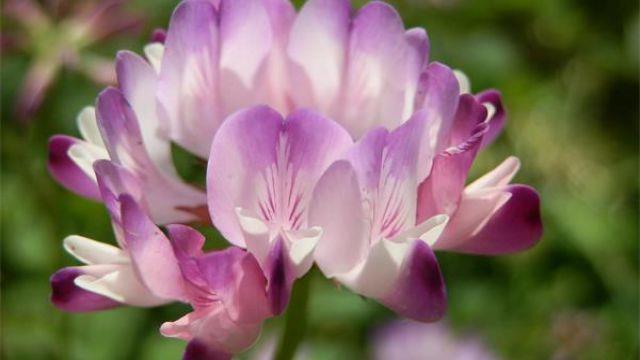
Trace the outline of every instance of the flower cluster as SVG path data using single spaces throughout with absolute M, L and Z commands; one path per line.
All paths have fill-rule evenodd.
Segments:
M 542 230 L 537 192 L 526 185 L 510 184 L 520 165 L 516 158 L 509 158 L 489 173 L 465 186 L 469 169 L 479 151 L 494 141 L 506 121 L 499 92 L 491 90 L 471 95 L 465 76 L 429 59 L 429 42 L 424 29 L 406 29 L 394 8 L 376 0 L 353 12 L 348 0 L 309 0 L 298 13 L 287 0 L 184 0 L 174 11 L 167 32 L 145 48 L 146 59 L 125 50 L 116 56 L 118 87 L 105 89 L 77 118 L 82 139 L 59 135 L 50 140 L 49 170 L 58 183 L 78 194 L 104 203 L 111 216 L 117 247 L 75 235 L 64 239 L 64 248 L 86 265 L 61 269 L 51 277 L 53 303 L 62 310 L 76 312 L 101 310 L 123 305 L 154 306 L 176 301 L 190 304 L 194 311 L 161 327 L 161 334 L 189 341 L 184 358 L 226 358 L 247 348 L 258 338 L 262 321 L 285 311 L 294 282 L 306 274 L 315 262 L 323 274 L 361 295 L 372 298 L 401 315 L 419 321 L 436 321 L 446 312 L 446 290 L 434 250 L 493 255 L 526 250 L 539 240 Z M 206 190 L 183 181 L 172 163 L 171 142 L 206 160 Z M 204 237 L 186 223 L 208 219 L 233 246 L 221 251 L 203 252 Z

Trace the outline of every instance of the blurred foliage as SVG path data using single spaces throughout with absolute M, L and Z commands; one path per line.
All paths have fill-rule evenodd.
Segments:
M 447 282 L 450 302 L 448 320 L 457 332 L 476 334 L 505 359 L 634 359 L 638 357 L 638 99 L 638 49 L 640 22 L 636 1 L 502 0 L 487 2 L 468 0 L 407 0 L 395 2 L 408 27 L 427 27 L 431 40 L 431 58 L 463 70 L 470 76 L 474 92 L 491 86 L 502 90 L 510 121 L 500 140 L 480 155 L 473 171 L 474 177 L 490 169 L 511 153 L 522 159 L 523 167 L 516 181 L 533 185 L 541 192 L 545 230 L 543 241 L 529 252 L 513 256 L 492 258 L 442 253 L 438 255 Z M 28 54 L 2 52 L 1 75 L 2 135 L 1 140 L 2 198 L 0 223 L 2 234 L 2 359 L 178 359 L 184 346 L 181 341 L 160 337 L 157 327 L 164 321 L 176 319 L 188 310 L 182 304 L 153 309 L 124 308 L 96 314 L 69 315 L 56 310 L 48 303 L 48 276 L 60 267 L 76 263 L 61 249 L 61 240 L 68 234 L 80 234 L 103 241 L 114 242 L 106 212 L 100 205 L 72 195 L 53 182 L 46 170 L 47 138 L 56 133 L 77 134 L 74 118 L 82 106 L 92 103 L 99 88 L 77 73 L 63 72 L 30 125 L 14 122 L 15 97 L 28 65 Z M 315 359 L 362 358 L 369 354 L 368 338 L 374 328 L 394 316 L 380 306 L 333 285 L 314 270 L 308 329 L 303 351 Z M 166 24 L 176 0 L 136 0 L 130 5 L 147 15 L 147 32 Z M 101 42 L 91 50 L 112 57 L 118 48 L 140 51 L 147 37 Z M 266 323 L 264 340 L 278 335 L 283 320 L 279 317 Z M 181 168 L 201 166 L 179 153 Z M 219 247 L 223 242 L 210 230 L 207 236 Z M 13 25 L 2 19 L 3 33 Z

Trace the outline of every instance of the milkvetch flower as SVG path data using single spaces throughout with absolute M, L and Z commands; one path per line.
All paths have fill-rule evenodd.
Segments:
M 116 63 L 118 86 L 101 91 L 94 107 L 85 108 L 77 119 L 82 139 L 59 135 L 51 138 L 49 168 L 55 179 L 73 192 L 104 203 L 110 215 L 118 247 L 75 236 L 65 240 L 65 248 L 87 265 L 63 269 L 52 277 L 53 301 L 59 308 L 72 311 L 102 310 L 120 305 L 153 306 L 177 301 L 189 304 L 194 310 L 178 320 L 161 325 L 162 335 L 188 340 L 184 358 L 227 358 L 248 348 L 258 337 L 263 320 L 284 312 L 295 280 L 304 276 L 316 261 L 322 273 L 359 294 L 377 300 L 400 315 L 420 321 L 437 321 L 446 311 L 446 289 L 434 251 L 444 250 L 483 254 L 505 254 L 525 249 L 538 242 L 542 230 L 537 192 L 526 185 L 510 184 L 520 164 L 513 156 L 486 175 L 466 186 L 468 171 L 478 153 L 498 136 L 506 120 L 500 93 L 492 89 L 471 95 L 468 78 L 438 62 L 429 62 L 429 42 L 424 29 L 406 30 L 397 12 L 387 4 L 375 0 L 354 12 L 347 0 L 309 0 L 298 14 L 287 0 L 184 0 L 177 6 L 166 32 L 159 30 L 144 51 L 147 59 L 126 51 L 118 53 Z M 172 142 L 207 161 L 205 190 L 182 181 L 173 164 L 171 150 Z M 208 219 L 233 246 L 223 251 L 203 252 L 204 236 L 184 224 Z
M 154 94 L 158 77 L 150 63 L 131 52 L 119 52 L 116 62 L 116 66 L 120 89 L 108 88 L 98 96 L 95 109 L 90 107 L 84 109 L 78 117 L 78 124 L 83 140 L 63 135 L 54 136 L 50 141 L 49 169 L 53 176 L 64 186 L 80 195 L 99 200 L 100 196 L 93 165 L 98 160 L 110 159 L 124 168 L 140 181 L 142 197 L 150 210 L 153 218 L 159 223 L 190 221 L 196 220 L 197 216 L 191 211 L 206 204 L 205 193 L 185 183 L 179 177 L 172 162 L 170 143 L 161 133 L 155 110 L 155 101 Z
M 274 312 L 279 313 L 286 305 L 293 280 L 304 275 L 312 265 L 312 253 L 322 234 L 322 229 L 308 226 L 307 215 L 311 193 L 316 181 L 327 167 L 347 150 L 352 143 L 349 134 L 336 123 L 313 112 L 302 110 L 293 113 L 285 119 L 275 111 L 265 106 L 258 106 L 237 113 L 228 118 L 218 131 L 212 145 L 207 174 L 207 195 L 212 222 L 232 244 L 246 248 L 256 257 L 269 279 L 270 296 Z
M 58 308 L 68 311 L 94 311 L 118 306 L 124 304 L 136 306 L 156 306 L 176 300 L 171 296 L 152 291 L 142 280 L 131 255 L 131 248 L 123 225 L 121 196 L 132 197 L 124 191 L 133 191 L 139 195 L 140 189 L 135 178 L 123 168 L 107 160 L 101 160 L 94 163 L 95 171 L 101 194 L 111 218 L 115 236 L 118 246 L 116 246 L 75 235 L 64 238 L 64 249 L 86 265 L 64 268 L 55 273 L 50 280 L 52 288 L 52 301 Z M 162 276 L 167 274 L 159 269 L 154 272 Z M 162 280 L 170 282 L 171 278 Z
M 470 253 L 493 255 L 522 251 L 532 246 L 540 239 L 542 232 L 539 197 L 534 189 L 526 185 L 508 185 L 520 166 L 519 160 L 511 156 L 495 169 L 465 187 L 468 172 L 478 152 L 483 145 L 485 136 L 492 136 L 485 113 L 486 109 L 479 105 L 482 98 L 476 99 L 467 93 L 460 97 L 460 101 L 454 122 L 446 143 L 447 148 L 436 154 L 430 174 L 420 185 L 418 191 L 417 220 L 423 221 L 437 214 L 445 214 L 451 217 L 450 223 L 443 235 L 434 245 L 435 249 L 456 251 Z
M 310 224 L 324 228 L 324 236 L 315 253 L 316 260 L 322 271 L 358 293 L 378 300 L 401 315 L 420 321 L 435 321 L 444 314 L 446 303 L 444 283 L 433 250 L 447 250 L 485 254 L 498 254 L 524 250 L 539 240 L 542 230 L 537 193 L 528 186 L 508 184 L 518 167 L 518 161 L 512 157 L 496 169 L 463 189 L 468 170 L 489 128 L 488 109 L 470 94 L 460 96 L 455 114 L 448 125 L 437 121 L 443 113 L 422 111 L 390 134 L 386 129 L 371 130 L 349 152 L 345 159 L 333 164 L 320 179 L 311 202 Z M 422 175 L 425 153 L 434 159 L 427 177 Z M 424 137 L 425 133 L 434 135 L 436 139 Z M 447 147 L 443 152 L 437 152 L 440 146 Z M 435 130 L 448 129 L 443 135 Z M 426 142 L 432 146 L 425 146 L 420 142 Z
M 370 131 L 347 153 L 346 159 L 335 162 L 322 176 L 313 194 L 309 212 L 309 223 L 323 228 L 324 234 L 315 253 L 316 262 L 325 275 L 338 281 L 358 293 L 378 300 L 401 315 L 423 321 L 432 321 L 442 316 L 446 307 L 446 296 L 443 279 L 431 246 L 437 240 L 444 229 L 448 220 L 447 215 L 436 215 L 424 221 L 416 221 L 417 187 L 426 170 L 421 165 L 420 153 L 423 146 L 425 128 L 433 125 L 425 111 L 416 113 L 406 124 L 391 132 L 383 128 Z
M 163 335 L 189 341 L 184 358 L 231 358 L 231 354 L 244 350 L 254 343 L 260 333 L 262 323 L 265 319 L 274 315 L 268 306 L 267 281 L 255 258 L 250 254 L 236 247 L 231 247 L 225 250 L 204 253 L 202 249 L 205 239 L 201 234 L 188 226 L 177 224 L 167 226 L 168 237 L 153 223 L 132 198 L 125 196 L 122 200 L 122 219 L 132 258 L 142 281 L 156 294 L 189 303 L 193 308 L 192 312 L 173 322 L 164 323 L 160 330 Z

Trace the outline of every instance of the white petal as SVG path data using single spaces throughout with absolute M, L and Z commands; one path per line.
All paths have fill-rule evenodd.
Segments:
M 508 185 L 520 168 L 520 162 L 518 158 L 511 156 L 503 161 L 502 163 L 493 170 L 471 183 L 465 188 L 464 193 L 467 194 L 491 187 L 499 187 Z
M 152 66 L 155 72 L 159 74 L 163 53 L 164 55 L 164 45 L 156 42 L 157 43 L 151 43 L 145 46 L 143 50 L 147 59 Z
M 109 156 L 106 150 L 90 143 L 86 142 L 87 143 L 77 143 L 71 146 L 68 150 L 68 155 L 86 175 L 96 181 L 96 177 L 93 168 L 93 163 L 98 160 L 108 159 Z
M 87 106 L 78 114 L 77 119 L 77 125 L 82 137 L 88 142 L 101 148 L 104 148 L 105 146 L 100 133 L 97 123 L 95 112 L 95 108 L 92 106 Z
M 447 215 L 441 214 L 440 215 L 436 215 L 430 218 L 418 225 L 412 228 L 406 230 L 394 238 L 392 242 L 403 242 L 416 239 L 420 239 L 431 246 L 436 242 L 444 230 L 448 222 L 449 218 Z
M 268 225 L 266 223 L 250 212 L 239 207 L 236 207 L 235 211 L 243 233 L 247 250 L 256 257 L 261 266 L 265 265 L 270 248 L 270 244 L 272 239 Z
M 392 288 L 399 274 L 402 263 L 410 248 L 410 243 L 405 242 L 399 243 L 384 239 L 373 245 L 366 259 L 354 269 L 347 273 L 335 276 L 336 279 L 357 293 L 367 297 L 379 298 L 387 294 Z
M 313 262 L 313 252 L 321 237 L 322 237 L 323 231 L 321 227 L 311 227 L 313 228 L 295 231 L 286 231 L 285 234 L 290 243 L 289 256 L 295 267 L 296 277 L 300 277 L 306 273 L 310 268 Z
M 90 275 L 82 275 L 77 277 L 74 282 L 78 287 L 129 305 L 146 307 L 155 306 L 167 303 L 167 300 L 159 298 L 150 293 L 140 282 L 135 274 L 132 267 L 127 265 L 119 265 L 112 271 L 101 277 L 97 277 Z
M 456 69 L 453 72 L 458 82 L 460 90 L 460 94 L 471 93 L 471 86 L 470 81 L 466 74 L 460 70 Z
M 129 263 L 129 258 L 126 253 L 119 248 L 105 243 L 99 242 L 82 236 L 74 235 L 64 238 L 63 245 L 65 250 L 79 260 L 86 264 L 125 264 Z

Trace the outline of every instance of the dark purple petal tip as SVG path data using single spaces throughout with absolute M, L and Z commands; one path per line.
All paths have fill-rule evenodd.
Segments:
M 294 280 L 293 273 L 286 251 L 284 244 L 282 239 L 277 239 L 269 254 L 267 269 L 267 276 L 268 282 L 267 289 L 267 293 L 272 313 L 275 315 L 281 314 L 285 309 L 289 301 L 290 296 Z
M 535 189 L 526 185 L 515 184 L 510 186 L 505 190 L 512 194 L 510 199 L 500 208 L 480 231 L 462 244 L 455 251 L 475 254 L 492 255 L 508 254 L 527 250 L 536 244 L 542 238 L 543 228 L 540 209 L 540 198 Z
M 109 309 L 122 305 L 113 300 L 97 294 L 87 291 L 76 286 L 74 282 L 75 278 L 83 274 L 79 268 L 64 268 L 54 273 L 50 278 L 50 282 L 52 291 L 51 296 L 51 301 L 58 309 L 69 312 L 89 312 Z
M 482 148 L 486 147 L 494 141 L 500 134 L 506 122 L 506 111 L 503 105 L 501 93 L 497 90 L 493 89 L 489 89 L 477 94 L 476 97 L 480 103 L 489 103 L 494 107 L 495 111 L 493 115 L 488 121 L 488 131 L 482 142 Z
M 411 251 L 405 261 L 396 285 L 391 294 L 381 301 L 387 306 L 400 315 L 415 320 L 425 322 L 431 322 L 439 320 L 445 314 L 447 306 L 447 298 L 445 284 L 436 257 L 429 245 L 420 240 L 415 240 Z
M 164 43 L 166 39 L 166 30 L 161 28 L 157 28 L 153 30 L 150 41 L 159 43 L 164 44 Z
M 193 340 L 188 343 L 183 356 L 183 360 L 228 360 L 232 358 L 230 354 L 210 348 L 200 341 L 196 340 Z
M 65 188 L 81 196 L 100 201 L 100 194 L 96 183 L 83 172 L 68 155 L 69 148 L 80 141 L 72 137 L 63 135 L 55 135 L 49 141 L 49 146 L 48 169 L 53 178 Z

